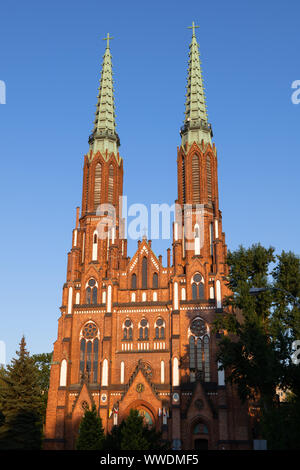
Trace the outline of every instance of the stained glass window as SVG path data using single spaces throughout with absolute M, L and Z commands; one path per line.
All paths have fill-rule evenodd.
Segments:
M 89 322 L 84 325 L 81 332 L 80 351 L 80 366 L 79 366 L 81 378 L 84 374 L 90 382 L 97 382 L 98 378 L 98 360 L 99 338 L 98 340 L 99 333 L 98 329 L 95 323 Z

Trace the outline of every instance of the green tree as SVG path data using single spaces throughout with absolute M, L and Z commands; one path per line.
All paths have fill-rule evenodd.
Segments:
M 79 434 L 76 443 L 76 450 L 102 450 L 104 445 L 104 432 L 101 418 L 97 414 L 96 408 L 94 404 L 91 410 L 86 409 L 83 417 L 80 423 L 79 430 Z
M 43 421 L 45 422 L 48 395 L 50 376 L 50 372 L 52 357 L 53 353 L 43 353 L 37 354 L 31 356 L 38 370 L 38 383 L 40 388 L 41 402 L 41 413 L 43 417 Z
M 148 442 L 144 434 L 143 417 L 140 416 L 138 410 L 131 409 L 129 415 L 126 419 L 122 428 L 121 433 L 121 450 L 149 450 L 150 446 L 150 442 Z
M 109 451 L 125 450 L 123 446 L 130 446 L 131 449 L 138 450 L 135 446 L 140 446 L 140 441 L 144 445 L 147 441 L 147 449 L 142 450 L 168 450 L 170 447 L 170 443 L 162 440 L 162 435 L 154 429 L 143 425 L 143 418 L 141 421 L 140 417 L 132 419 L 131 414 L 125 419 L 117 426 L 113 426 L 111 432 L 107 434 L 105 439 L 104 450 Z M 133 441 L 127 437 L 133 427 L 133 429 L 138 429 L 139 442 Z M 136 415 L 137 412 L 133 413 Z
M 276 446 L 281 439 L 278 432 L 290 432 L 284 427 L 291 419 L 291 409 L 298 410 L 296 403 L 300 398 L 300 366 L 293 363 L 291 359 L 293 340 L 300 339 L 299 318 L 299 309 L 294 301 L 299 298 L 300 282 L 300 265 L 299 258 L 293 254 L 284 252 L 276 256 L 272 247 L 267 249 L 258 244 L 247 249 L 240 247 L 237 251 L 228 253 L 227 261 L 230 267 L 228 285 L 232 293 L 225 301 L 226 307 L 224 313 L 219 315 L 216 321 L 216 330 L 228 332 L 219 341 L 218 359 L 227 372 L 227 381 L 236 385 L 241 400 L 259 400 L 261 412 L 261 432 L 269 436 L 269 448 Z M 294 393 L 294 404 L 279 408 L 276 391 L 277 387 Z M 282 426 L 278 429 L 276 441 L 271 439 L 272 433 L 271 428 L 272 416 L 274 421 L 282 420 Z M 256 296 L 251 295 L 251 287 L 265 288 Z
M 268 448 L 272 450 L 287 450 L 300 449 L 300 400 L 293 397 L 269 409 L 263 411 L 260 424 L 262 434 L 268 443 Z
M 40 389 L 38 383 L 38 372 L 33 360 L 26 349 L 26 343 L 23 335 L 20 344 L 20 348 L 17 352 L 18 358 L 14 358 L 11 363 L 1 375 L 0 402 L 1 410 L 6 420 L 0 429 L 0 444 L 1 448 L 19 449 L 37 449 L 41 447 L 42 432 L 41 405 Z
M 123 427 L 125 423 L 125 419 L 118 425 L 114 425 L 112 428 L 110 433 L 107 433 L 105 437 L 104 448 L 105 451 L 116 451 L 121 450 L 122 432 Z

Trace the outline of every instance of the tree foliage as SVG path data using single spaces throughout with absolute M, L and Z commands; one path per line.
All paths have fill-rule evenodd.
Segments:
M 144 432 L 143 417 L 140 416 L 138 410 L 131 409 L 129 415 L 126 419 L 121 431 L 121 437 L 122 435 L 121 444 L 121 450 L 149 450 L 150 444 L 145 437 Z
M 53 353 L 42 353 L 40 354 L 36 354 L 31 356 L 38 370 L 38 384 L 40 389 L 41 401 L 41 413 L 45 422 L 46 411 L 48 396 L 49 385 L 50 379 L 50 372 L 52 357 Z
M 42 429 L 42 425 L 41 410 L 42 404 L 38 379 L 38 372 L 33 360 L 30 356 L 26 348 L 26 343 L 23 335 L 20 344 L 20 348 L 16 353 L 18 357 L 13 359 L 11 364 L 5 369 L 1 371 L 0 404 L 0 408 L 4 418 L 4 422 L 0 429 L 0 444 L 1 448 L 19 449 L 36 449 L 41 447 Z
M 169 443 L 162 441 L 160 432 L 158 432 L 153 428 L 151 428 L 144 424 L 143 419 L 139 414 L 138 410 L 131 409 L 127 418 L 122 421 L 118 426 L 113 426 L 112 431 L 106 435 L 104 450 L 108 451 L 129 450 L 167 450 L 169 447 Z
M 218 316 L 215 326 L 217 330 L 225 333 L 219 342 L 218 359 L 226 370 L 227 380 L 236 385 L 240 398 L 244 400 L 258 400 L 264 417 L 264 433 L 266 434 L 272 412 L 275 420 L 283 417 L 289 421 L 291 414 L 286 411 L 291 409 L 292 405 L 278 412 L 277 389 L 288 390 L 294 394 L 294 402 L 300 401 L 300 365 L 295 364 L 292 360 L 293 342 L 300 338 L 300 311 L 296 300 L 300 298 L 300 258 L 290 252 L 276 255 L 273 247 L 265 248 L 258 243 L 247 249 L 240 247 L 237 251 L 228 253 L 227 261 L 230 267 L 228 281 L 228 285 L 232 294 L 226 298 L 224 312 Z M 250 288 L 267 288 L 255 296 L 251 295 Z M 298 410 L 296 404 L 293 409 Z
M 95 404 L 90 411 L 90 409 L 86 409 L 83 417 L 80 423 L 78 437 L 76 443 L 76 450 L 102 450 L 104 445 L 104 432 L 101 418 L 97 414 Z

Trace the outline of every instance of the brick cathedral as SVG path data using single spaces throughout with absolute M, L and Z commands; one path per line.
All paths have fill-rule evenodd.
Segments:
M 54 345 L 45 431 L 45 449 L 74 449 L 80 421 L 87 406 L 96 406 L 106 432 L 123 420 L 133 408 L 138 410 L 148 425 L 162 432 L 162 438 L 171 442 L 173 449 L 246 449 L 251 447 L 247 407 L 241 405 L 235 389 L 225 383 L 225 372 L 219 369 L 216 359 L 218 336 L 211 328 L 217 312 L 227 314 L 221 305 L 228 292 L 224 278 L 227 273 L 225 236 L 222 230 L 222 219 L 218 198 L 217 151 L 212 139 L 212 128 L 208 122 L 198 45 L 193 22 L 189 55 L 185 119 L 180 131 L 181 141 L 177 151 L 178 193 L 173 231 L 172 248 L 167 250 L 167 266 L 162 265 L 162 256 L 157 257 L 151 247 L 151 242 L 145 235 L 137 244 L 137 250 L 132 258 L 127 256 L 127 240 L 123 237 L 124 227 L 119 199 L 123 193 L 123 160 L 119 153 L 120 140 L 116 131 L 112 69 L 109 35 L 103 60 L 94 127 L 89 139 L 89 150 L 84 159 L 81 214 L 77 207 L 77 217 L 67 264 L 67 278 L 63 288 L 61 315 L 58 321 L 58 335 Z

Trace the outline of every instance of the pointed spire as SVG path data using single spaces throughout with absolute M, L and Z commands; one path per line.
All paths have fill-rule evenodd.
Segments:
M 112 148 L 120 145 L 119 137 L 116 131 L 114 98 L 113 78 L 112 67 L 112 59 L 109 42 L 112 38 L 109 34 L 103 39 L 107 41 L 105 53 L 103 57 L 102 67 L 99 90 L 97 98 L 97 103 L 95 116 L 94 127 L 93 131 L 89 138 L 89 144 L 94 144 L 94 142 L 98 143 L 97 147 L 101 148 L 108 147 L 111 151 Z
M 184 125 L 181 129 L 182 143 L 191 142 L 195 141 L 199 143 L 202 139 L 206 142 L 211 143 L 211 139 L 212 133 L 211 126 L 208 121 L 205 97 L 199 54 L 199 47 L 195 33 L 195 29 L 200 27 L 193 22 L 191 27 L 189 27 L 192 31 L 192 40 L 189 47 L 189 60 L 187 84 L 186 89 L 187 89 L 185 107 L 185 116 Z

